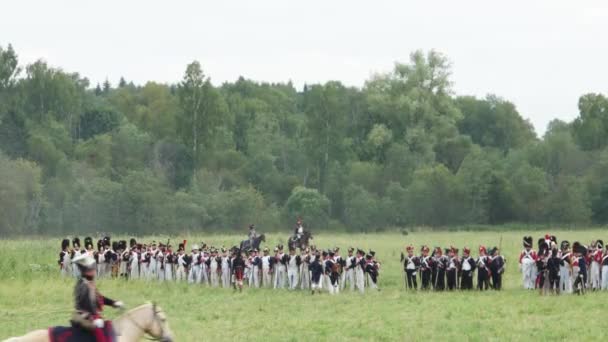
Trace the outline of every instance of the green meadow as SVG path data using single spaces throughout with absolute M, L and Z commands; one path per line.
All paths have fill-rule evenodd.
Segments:
M 517 260 L 524 232 L 495 232 L 416 232 L 405 235 L 398 233 L 356 234 L 325 234 L 317 236 L 314 242 L 320 248 L 339 246 L 344 251 L 350 246 L 374 250 L 382 266 L 380 276 L 380 290 L 363 294 L 344 292 L 336 296 L 326 294 L 311 296 L 310 292 L 245 288 L 242 293 L 181 283 L 164 283 L 110 279 L 100 280 L 98 285 L 102 293 L 111 298 L 123 300 L 129 308 L 149 301 L 157 302 L 166 312 L 176 341 L 316 341 L 320 340 L 349 341 L 427 341 L 443 339 L 456 341 L 591 340 L 605 335 L 605 317 L 608 293 L 588 293 L 583 296 L 540 296 L 538 292 L 522 290 Z M 57 325 L 67 325 L 72 306 L 73 279 L 61 279 L 56 259 L 62 237 L 0 240 L 0 339 L 23 334 L 31 330 Z M 437 246 L 468 246 L 475 250 L 481 244 L 491 247 L 502 242 L 502 250 L 508 262 L 503 291 L 471 292 L 411 293 L 404 290 L 399 256 L 406 244 Z M 588 242 L 594 239 L 608 240 L 606 230 L 585 230 L 581 231 L 551 231 L 560 240 Z M 215 246 L 236 244 L 242 237 L 233 235 L 185 236 L 189 243 L 204 241 Z M 268 235 L 266 247 L 285 242 L 286 235 Z M 120 314 L 109 307 L 104 313 L 110 319 Z M 137 239 L 142 242 L 167 238 L 157 236 Z M 536 239 L 545 233 L 537 231 L 529 234 Z

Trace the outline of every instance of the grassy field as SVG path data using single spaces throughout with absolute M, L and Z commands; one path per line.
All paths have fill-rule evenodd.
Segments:
M 447 233 L 410 233 L 407 237 L 397 233 L 358 235 L 318 235 L 315 244 L 323 248 L 339 246 L 344 250 L 349 246 L 375 250 L 382 265 L 380 284 L 382 291 L 364 294 L 342 293 L 338 296 L 312 296 L 307 292 L 296 292 L 246 289 L 243 293 L 183 284 L 162 284 L 137 281 L 104 280 L 99 282 L 100 291 L 112 298 L 122 300 L 131 308 L 146 301 L 155 301 L 165 309 L 177 341 L 232 341 L 237 340 L 292 341 L 336 340 L 340 341 L 399 340 L 415 341 L 445 339 L 478 341 L 499 340 L 514 341 L 531 340 L 589 340 L 604 336 L 608 293 L 589 293 L 584 296 L 540 296 L 537 292 L 521 290 L 517 259 L 521 246 L 522 232 L 451 232 Z M 60 279 L 56 260 L 61 238 L 51 239 L 0 240 L 0 339 L 21 334 L 33 329 L 66 324 L 71 311 L 73 280 Z M 503 252 L 508 261 L 503 292 L 408 293 L 403 290 L 399 256 L 405 244 L 439 246 L 470 246 L 474 251 L 479 244 L 498 245 L 501 235 Z M 577 240 L 587 243 L 593 239 L 608 240 L 606 231 L 589 230 L 585 231 L 551 231 L 560 239 Z M 216 246 L 233 244 L 241 238 L 236 236 L 215 235 L 202 237 L 185 237 L 190 241 L 205 241 Z M 270 235 L 266 244 L 271 246 L 283 241 L 286 236 Z M 114 317 L 117 313 L 107 308 L 106 317 Z M 530 233 L 535 239 L 545 232 Z

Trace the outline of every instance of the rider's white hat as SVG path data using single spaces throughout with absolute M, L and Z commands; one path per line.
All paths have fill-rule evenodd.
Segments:
M 86 253 L 85 253 L 73 259 L 72 262 L 73 263 L 83 266 L 88 268 L 95 264 L 95 259 L 90 255 Z

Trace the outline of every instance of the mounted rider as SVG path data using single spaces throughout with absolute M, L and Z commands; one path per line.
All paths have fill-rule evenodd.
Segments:
M 297 220 L 296 224 L 294 227 L 294 241 L 300 241 L 301 238 L 304 234 L 305 230 L 303 224 L 302 218 L 300 216 Z
M 74 329 L 78 329 L 81 333 L 94 335 L 96 340 L 103 342 L 116 340 L 111 325 L 110 321 L 104 321 L 101 315 L 104 305 L 109 305 L 116 308 L 123 308 L 123 303 L 119 301 L 115 301 L 104 296 L 99 292 L 95 284 L 96 268 L 95 259 L 90 255 L 84 254 L 73 260 L 80 272 L 81 277 L 79 277 L 74 290 L 75 302 L 75 310 L 71 322 Z
M 254 224 L 250 224 L 249 227 L 249 234 L 248 232 L 249 241 L 250 245 L 248 246 L 252 247 L 254 246 L 254 242 L 257 237 L 258 237 L 255 226 Z

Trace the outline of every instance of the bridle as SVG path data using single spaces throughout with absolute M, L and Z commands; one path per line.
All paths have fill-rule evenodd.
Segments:
M 160 333 L 158 337 L 155 337 L 150 334 L 149 330 L 144 328 L 133 318 L 131 316 L 128 311 L 124 314 L 135 326 L 146 334 L 151 336 L 144 336 L 145 339 L 152 341 L 163 341 L 165 338 L 165 333 L 163 324 L 159 318 L 159 313 L 164 312 L 161 310 L 156 311 L 156 305 L 157 304 L 153 303 L 153 322 L 157 323 L 160 329 Z

